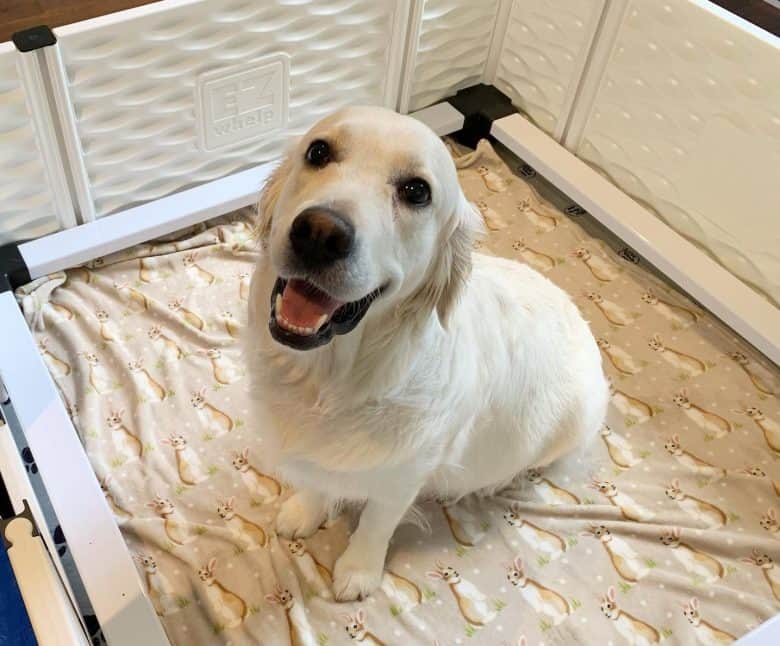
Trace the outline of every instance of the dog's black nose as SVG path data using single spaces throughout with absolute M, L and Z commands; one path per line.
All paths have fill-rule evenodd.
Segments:
M 313 268 L 323 267 L 349 255 L 354 243 L 354 227 L 344 216 L 332 210 L 321 207 L 311 207 L 301 212 L 294 220 L 289 235 L 293 250 L 300 260 L 307 266 Z

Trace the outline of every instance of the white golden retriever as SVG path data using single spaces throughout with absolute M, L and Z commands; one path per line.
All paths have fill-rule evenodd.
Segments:
M 334 592 L 339 600 L 355 600 L 379 587 L 389 541 L 402 518 L 421 494 L 455 499 L 469 493 L 495 491 L 525 469 L 548 464 L 597 432 L 604 418 L 609 393 L 597 346 L 586 322 L 564 292 L 532 269 L 516 262 L 472 253 L 472 242 L 482 222 L 461 191 L 452 158 L 439 138 L 421 122 L 384 109 L 351 107 L 322 120 L 295 146 L 265 186 L 259 204 L 262 253 L 252 282 L 247 350 L 259 406 L 257 422 L 270 465 L 295 485 L 298 491 L 282 505 L 276 527 L 283 537 L 304 537 L 314 533 L 337 501 L 364 503 L 359 523 L 334 570 Z

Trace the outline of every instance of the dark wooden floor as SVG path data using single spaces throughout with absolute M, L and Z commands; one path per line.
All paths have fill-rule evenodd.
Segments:
M 9 40 L 14 32 L 41 24 L 54 27 L 118 11 L 132 7 L 151 3 L 156 0 L 0 0 L 0 43 Z M 780 10 L 761 0 L 710 0 L 715 3 L 743 17 L 775 35 L 780 35 Z
M 14 32 L 40 25 L 46 25 L 52 28 L 138 6 L 151 3 L 155 0 L 0 0 L 0 42 L 9 41 Z

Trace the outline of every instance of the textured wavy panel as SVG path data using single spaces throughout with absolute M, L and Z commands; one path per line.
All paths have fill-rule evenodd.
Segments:
M 545 132 L 561 134 L 597 24 L 605 0 L 514 0 L 499 61 L 495 85 L 513 99 L 514 104 L 528 114 Z
M 67 28 L 59 35 L 97 213 L 102 216 L 278 157 L 291 136 L 304 132 L 313 121 L 346 104 L 382 104 L 395 3 L 370 0 L 209 0 L 142 14 L 131 12 L 125 21 L 81 29 Z M 232 66 L 276 53 L 286 53 L 290 58 L 288 128 L 271 132 L 257 140 L 210 152 L 198 148 L 195 108 L 197 77 L 202 73 Z
M 488 55 L 498 0 L 426 0 L 424 4 L 415 64 L 409 109 L 414 110 L 424 107 L 452 94 L 457 90 L 480 82 Z
M 13 48 L 0 45 L 0 245 L 20 239 L 37 237 L 54 231 L 59 228 L 44 166 L 38 147 L 34 123 L 31 118 L 16 63 L 17 51 Z
M 780 222 L 780 181 L 780 47 L 777 40 L 736 26 L 715 11 L 688 0 L 632 0 L 628 7 L 577 153 L 734 273 L 776 303 L 780 302 Z

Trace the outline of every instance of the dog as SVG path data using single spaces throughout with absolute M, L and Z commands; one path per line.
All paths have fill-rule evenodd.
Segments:
M 362 505 L 359 522 L 333 572 L 334 595 L 343 602 L 364 597 L 380 586 L 388 545 L 396 527 L 420 496 L 456 499 L 472 492 L 494 493 L 527 468 L 546 465 L 597 434 L 604 419 L 609 393 L 597 344 L 575 305 L 562 290 L 537 272 L 517 262 L 473 253 L 473 243 L 481 228 L 481 218 L 462 193 L 452 158 L 441 140 L 423 123 L 382 108 L 358 107 L 341 110 L 317 123 L 289 152 L 264 186 L 258 205 L 261 254 L 250 285 L 248 332 L 245 341 L 256 405 L 255 418 L 269 464 L 297 489 L 283 504 L 277 518 L 277 533 L 290 539 L 313 535 L 334 505 L 347 501 Z

